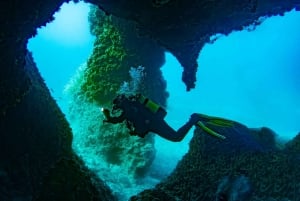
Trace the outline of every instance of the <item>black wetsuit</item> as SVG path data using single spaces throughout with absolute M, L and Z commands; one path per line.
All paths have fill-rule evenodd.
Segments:
M 128 128 L 129 128 L 132 135 L 137 135 L 140 137 L 144 137 L 149 132 L 153 132 L 166 139 L 172 141 L 177 142 L 182 140 L 193 125 L 202 119 L 199 115 L 195 114 L 191 115 L 191 117 L 188 122 L 181 127 L 177 132 L 167 124 L 164 119 L 166 115 L 166 111 L 160 107 L 158 111 L 154 112 L 150 110 L 136 98 L 137 99 L 131 99 L 124 97 L 119 97 L 114 103 L 114 107 L 122 111 L 120 115 L 116 117 L 111 117 L 105 121 L 111 123 L 119 123 L 125 120 Z

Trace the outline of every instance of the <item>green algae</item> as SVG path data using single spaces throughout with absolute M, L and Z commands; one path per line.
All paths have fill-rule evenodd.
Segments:
M 82 158 L 90 169 L 94 170 L 97 175 L 104 180 L 114 189 L 116 194 L 123 196 L 124 192 L 119 191 L 120 187 L 136 189 L 136 181 L 145 175 L 149 169 L 151 164 L 155 157 L 154 136 L 149 134 L 146 138 L 131 137 L 125 124 L 115 125 L 102 124 L 103 117 L 98 106 L 110 108 L 112 101 L 118 93 L 122 91 L 127 82 L 130 92 L 134 93 L 138 92 L 143 94 L 161 105 L 165 105 L 167 96 L 166 85 L 161 73 L 160 68 L 164 62 L 164 51 L 154 41 L 138 36 L 135 27 L 134 23 L 111 16 L 106 15 L 96 7 L 92 7 L 89 16 L 91 34 L 96 35 L 93 52 L 86 64 L 82 65 L 67 85 L 65 91 L 70 98 L 69 112 L 67 116 L 71 125 L 74 136 L 73 144 L 73 148 Z M 138 80 L 139 67 L 137 69 L 137 74 L 131 75 L 131 70 L 141 65 L 143 70 L 141 80 Z M 132 81 L 141 83 L 138 87 L 130 87 Z M 121 186 L 125 183 L 131 184 L 128 186 Z
M 81 90 L 88 101 L 103 106 L 109 104 L 116 95 L 122 83 L 128 76 L 129 66 L 125 66 L 124 63 L 127 54 L 122 41 L 122 34 L 118 28 L 114 25 L 110 16 L 107 16 L 98 9 L 92 6 L 90 14 L 91 31 L 96 37 L 93 52 L 87 62 L 87 68 L 85 69 L 83 82 L 81 86 Z

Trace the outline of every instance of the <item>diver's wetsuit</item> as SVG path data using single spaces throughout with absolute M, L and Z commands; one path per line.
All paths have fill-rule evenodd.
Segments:
M 125 120 L 128 128 L 131 130 L 131 135 L 137 135 L 141 137 L 145 137 L 148 132 L 153 132 L 166 139 L 174 142 L 178 142 L 182 140 L 193 125 L 194 126 L 201 118 L 198 114 L 192 114 L 190 120 L 176 131 L 167 124 L 164 119 L 166 115 L 166 111 L 160 107 L 157 112 L 154 113 L 147 108 L 141 103 L 136 99 L 131 99 L 124 96 L 119 96 L 114 101 L 114 105 L 115 109 L 121 109 L 121 114 L 116 117 L 110 117 L 103 121 L 115 124 L 123 122 Z

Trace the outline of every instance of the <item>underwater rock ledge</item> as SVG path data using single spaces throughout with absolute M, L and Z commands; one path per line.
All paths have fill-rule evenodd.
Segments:
M 186 200 L 201 201 L 205 200 L 252 201 L 269 201 L 274 200 L 281 201 L 286 200 L 295 201 L 299 201 L 300 185 L 299 186 L 300 176 L 299 170 L 300 166 L 299 135 L 290 141 L 284 148 L 277 145 L 273 131 L 267 128 L 255 129 L 250 129 L 236 122 L 233 127 L 227 128 L 213 127 L 212 129 L 226 136 L 226 140 L 219 140 L 208 135 L 199 129 L 195 129 L 194 135 L 190 143 L 190 147 L 188 152 L 178 164 L 175 170 L 166 180 L 161 182 L 153 189 L 146 190 L 130 199 L 131 201 L 156 200 L 161 201 L 166 200 L 173 201 Z M 216 196 L 222 196 L 218 200 Z
M 266 16 L 281 15 L 285 12 L 294 8 L 299 9 L 300 1 L 298 0 L 239 0 L 240 1 L 232 0 L 145 0 L 141 1 L 131 0 L 87 0 L 97 5 L 108 13 L 134 21 L 140 34 L 154 39 L 159 44 L 174 55 L 181 64 L 184 69 L 182 79 L 186 86 L 187 90 L 194 88 L 196 80 L 196 73 L 198 66 L 197 59 L 202 48 L 206 43 L 210 42 L 210 37 L 218 33 L 226 35 L 235 30 L 241 30 L 252 24 L 258 24 L 258 18 Z
M 259 18 L 277 15 L 283 15 L 284 13 L 293 9 L 299 10 L 300 6 L 300 0 L 241 0 L 237 2 L 236 0 L 174 0 L 145 0 L 141 1 L 131 0 L 86 0 L 86 2 L 96 5 L 107 13 L 132 21 L 136 24 L 136 28 L 141 36 L 147 37 L 152 39 L 176 57 L 184 69 L 182 79 L 188 90 L 195 87 L 197 67 L 198 69 L 197 59 L 202 48 L 205 44 L 211 42 L 210 37 L 216 34 L 224 34 L 226 35 L 235 30 L 241 30 L 252 24 L 256 25 L 260 23 Z M 2 49 L 9 53 L 15 54 L 13 50 L 25 50 L 27 40 L 36 34 L 36 29 L 53 20 L 53 15 L 64 2 L 70 2 L 67 0 L 39 1 L 29 0 L 23 1 L 19 0 L 13 1 L 5 0 L 0 2 L 1 11 L 0 16 L 2 28 L 0 39 L 1 46 L 5 45 L 6 47 Z

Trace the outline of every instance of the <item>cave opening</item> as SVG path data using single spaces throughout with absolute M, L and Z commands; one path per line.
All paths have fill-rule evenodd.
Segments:
M 198 71 L 196 89 L 187 93 L 181 79 L 180 65 L 172 55 L 166 54 L 166 63 L 162 69 L 168 84 L 168 90 L 170 94 L 168 101 L 168 112 L 167 121 L 175 128 L 180 127 L 188 118 L 191 113 L 196 112 L 233 119 L 245 124 L 250 127 L 256 127 L 267 126 L 289 139 L 299 132 L 300 107 L 299 86 L 300 69 L 296 66 L 300 62 L 298 53 L 300 45 L 299 15 L 296 11 L 292 11 L 283 17 L 271 17 L 251 32 L 246 31 L 234 32 L 227 36 L 221 36 L 212 44 L 207 44 L 201 52 L 198 61 L 200 67 Z M 29 41 L 28 49 L 33 52 L 34 59 L 52 95 L 68 118 L 68 101 L 63 94 L 64 88 L 79 67 L 87 60 L 93 49 L 94 38 L 89 32 L 87 16 L 89 5 L 81 2 L 77 4 L 72 3 L 62 5 L 60 13 L 65 13 L 65 19 L 57 14 L 55 22 L 60 22 L 59 27 L 48 24 L 45 29 L 50 29 L 50 33 L 43 33 L 42 29 L 38 31 L 38 36 Z M 94 136 L 89 136 L 89 146 L 77 153 L 84 158 L 87 166 L 95 172 L 111 186 L 120 200 L 124 200 L 146 188 L 152 187 L 173 170 L 177 163 L 188 150 L 188 143 L 192 135 L 191 131 L 187 138 L 182 143 L 172 143 L 156 138 L 157 158 L 153 163 L 155 166 L 152 176 L 140 183 L 133 183 L 124 172 L 119 172 L 120 168 L 113 164 L 102 165 L 103 161 L 84 154 L 97 146 Z M 79 124 L 68 119 L 70 124 Z M 78 5 L 82 7 L 76 12 Z M 98 110 L 92 107 L 93 112 Z
M 89 12 L 92 5 L 82 2 L 76 3 L 72 2 L 62 4 L 59 11 L 54 14 L 54 20 L 45 26 L 38 29 L 36 36 L 28 41 L 27 48 L 31 52 L 39 70 L 51 94 L 64 114 L 72 129 L 73 137 L 73 148 L 77 154 L 82 158 L 86 166 L 109 185 L 115 195 L 120 200 L 128 200 L 129 197 L 138 193 L 145 189 L 153 187 L 175 167 L 176 163 L 172 163 L 173 167 L 167 166 L 168 170 L 160 172 L 159 168 L 154 168 L 147 174 L 142 177 L 135 177 L 132 172 L 127 171 L 131 166 L 125 163 L 119 164 L 125 159 L 121 159 L 118 153 L 122 151 L 116 146 L 108 147 L 114 142 L 104 139 L 106 145 L 98 144 L 101 139 L 99 128 L 102 116 L 97 105 L 85 103 L 79 103 L 74 100 L 74 91 L 78 91 L 80 85 L 79 80 L 83 73 L 86 63 L 93 52 L 95 37 L 90 31 Z M 144 161 L 138 158 L 134 159 L 128 152 L 132 164 L 138 165 Z

